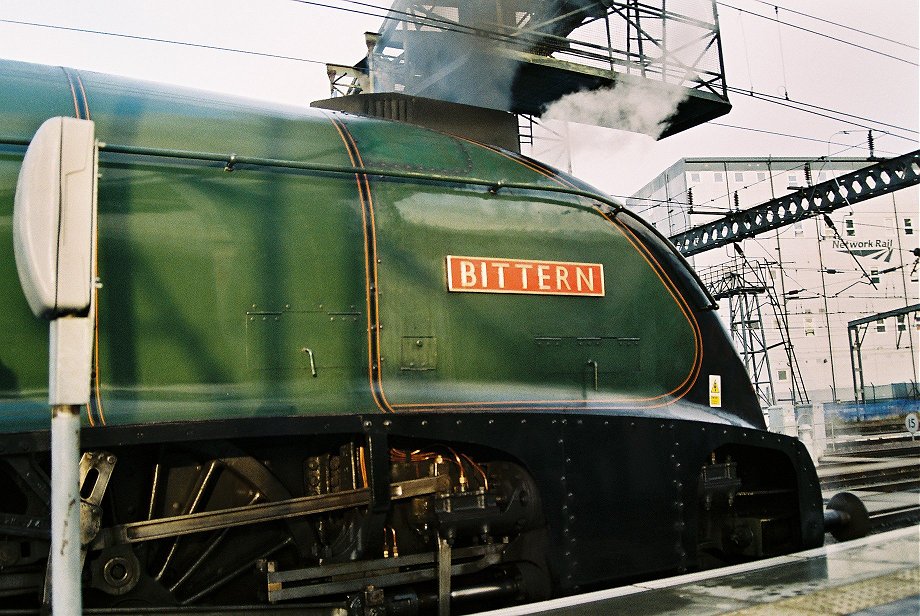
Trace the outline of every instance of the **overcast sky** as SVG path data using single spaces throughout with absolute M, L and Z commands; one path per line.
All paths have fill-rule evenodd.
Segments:
M 381 18 L 317 6 L 323 4 L 377 13 L 357 2 L 336 0 L 308 3 L 291 0 L 81 0 L 1 0 L 0 11 L 0 57 L 106 72 L 301 105 L 330 95 L 324 62 L 354 64 L 366 53 L 363 32 L 379 30 Z M 719 8 L 727 81 L 730 86 L 783 96 L 899 127 L 895 132 L 907 139 L 884 134 L 881 124 L 875 133 L 877 150 L 890 156 L 917 149 L 918 109 L 918 0 L 881 0 L 870 3 L 854 0 L 780 0 L 779 19 L 908 61 L 901 61 L 739 12 L 733 7 L 773 16 L 773 7 L 757 0 L 727 0 Z M 734 94 L 730 96 L 734 110 L 716 122 L 812 139 L 773 136 L 768 133 L 706 125 L 657 142 L 643 136 L 577 125 L 570 126 L 573 173 L 615 195 L 629 195 L 681 157 L 711 156 L 821 156 L 867 142 L 865 129 Z M 14 23 L 10 20 L 245 50 L 296 58 L 291 60 Z M 792 14 L 784 6 L 896 41 L 892 42 Z M 866 155 L 865 149 L 847 149 L 842 155 Z M 367 4 L 390 6 L 385 0 L 367 0 Z

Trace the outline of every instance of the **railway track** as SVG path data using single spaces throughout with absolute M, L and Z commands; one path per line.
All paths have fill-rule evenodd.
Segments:
M 906 491 L 920 488 L 920 457 L 879 459 L 859 457 L 845 461 L 835 456 L 831 464 L 824 463 L 817 469 L 823 492 L 859 489 L 883 492 Z
M 870 513 L 870 522 L 873 532 L 880 532 L 900 528 L 911 525 L 920 524 L 920 504 L 915 505 L 909 505 L 875 513 Z M 918 494 L 918 499 L 920 499 L 920 494 Z
M 860 497 L 869 511 L 871 528 L 874 533 L 920 523 L 920 440 L 914 440 L 893 424 L 886 433 L 876 421 L 873 425 L 852 427 L 842 436 L 838 431 L 837 438 L 828 446 L 828 452 L 819 460 L 818 475 L 825 498 L 842 491 L 850 492 Z

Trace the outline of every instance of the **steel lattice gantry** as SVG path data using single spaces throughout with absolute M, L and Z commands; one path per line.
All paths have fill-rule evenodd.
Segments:
M 798 190 L 787 195 L 693 228 L 669 238 L 683 256 L 689 256 L 726 245 L 812 217 L 920 183 L 920 149 L 894 158 L 880 161 L 873 165 L 816 185 Z
M 848 336 L 850 349 L 852 374 L 854 389 L 855 402 L 865 402 L 865 380 L 862 359 L 862 342 L 870 324 L 890 318 L 907 315 L 913 313 L 920 312 L 920 303 L 901 308 L 876 314 L 848 322 Z
M 762 406 L 767 407 L 772 406 L 775 402 L 768 350 L 763 324 L 760 298 L 767 290 L 763 282 L 749 266 L 743 263 L 733 263 L 713 268 L 701 275 L 701 279 L 710 291 L 714 299 L 729 299 L 729 323 L 732 340 L 742 359 Z
M 636 98 L 639 106 L 666 105 L 675 110 L 665 123 L 644 130 L 627 126 L 636 114 L 595 114 L 594 124 L 667 136 L 728 113 L 730 109 L 725 82 L 717 12 L 714 0 L 687 0 L 678 4 L 664 0 L 435 0 L 428 2 L 395 0 L 379 33 L 367 35 L 368 56 L 355 66 L 327 65 L 333 96 L 405 97 L 410 96 L 459 103 L 519 114 L 541 116 L 547 105 L 569 93 L 610 88 L 615 96 Z

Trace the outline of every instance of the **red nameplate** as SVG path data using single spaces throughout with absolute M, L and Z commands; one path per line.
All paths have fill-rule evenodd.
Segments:
M 603 270 L 603 264 L 457 256 L 448 255 L 446 259 L 448 292 L 505 293 L 586 296 L 603 297 L 605 293 Z

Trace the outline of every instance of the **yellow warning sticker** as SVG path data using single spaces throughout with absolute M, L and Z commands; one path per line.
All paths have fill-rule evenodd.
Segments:
M 721 375 L 709 375 L 709 407 L 721 408 L 722 404 L 722 396 Z

